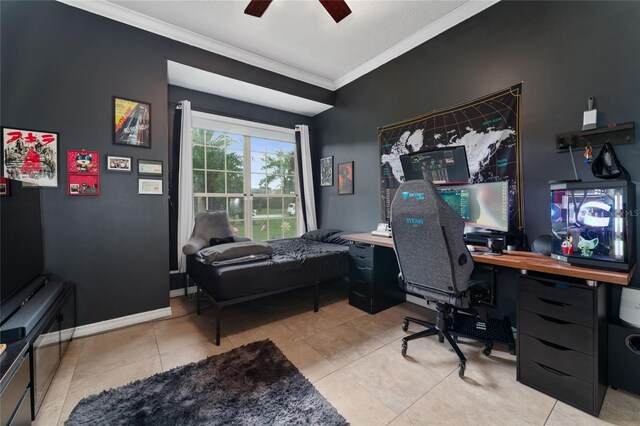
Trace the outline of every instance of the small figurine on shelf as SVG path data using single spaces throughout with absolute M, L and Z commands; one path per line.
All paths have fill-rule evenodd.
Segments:
M 578 247 L 581 251 L 582 256 L 587 257 L 592 257 L 594 249 L 599 245 L 599 239 L 597 238 L 591 240 L 587 240 L 580 236 Z
M 562 252 L 567 255 L 571 255 L 573 252 L 573 245 L 572 243 L 573 239 L 570 235 L 562 242 L 561 246 Z
M 584 157 L 584 164 L 589 164 L 592 162 L 593 156 L 593 148 L 589 142 L 587 142 L 587 144 L 585 148 Z

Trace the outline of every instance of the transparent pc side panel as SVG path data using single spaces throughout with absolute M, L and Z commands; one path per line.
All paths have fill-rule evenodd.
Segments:
M 598 260 L 621 262 L 625 261 L 626 244 L 625 225 L 626 216 L 625 209 L 625 189 L 617 188 L 610 189 L 602 188 L 593 189 L 560 189 L 551 191 L 551 220 L 553 240 L 553 252 L 560 255 Z

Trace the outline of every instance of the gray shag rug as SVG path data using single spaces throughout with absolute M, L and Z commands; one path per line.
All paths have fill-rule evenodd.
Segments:
M 324 398 L 270 340 L 252 343 L 201 361 L 172 369 L 118 388 L 111 389 L 84 399 L 74 408 L 66 425 L 248 425 L 296 425 L 300 424 L 319 425 L 348 425 L 346 421 L 328 401 Z

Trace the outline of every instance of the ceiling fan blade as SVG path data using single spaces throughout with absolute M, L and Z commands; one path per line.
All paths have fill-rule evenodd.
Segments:
M 272 0 L 251 0 L 244 11 L 244 13 L 253 16 L 257 17 L 261 17 L 269 6 Z
M 344 0 L 319 0 L 323 6 L 335 21 L 337 23 L 338 23 L 352 12 L 351 10 Z

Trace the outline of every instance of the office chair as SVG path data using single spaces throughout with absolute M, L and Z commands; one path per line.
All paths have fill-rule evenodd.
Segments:
M 475 266 L 463 238 L 464 221 L 442 198 L 432 181 L 414 180 L 403 183 L 398 189 L 391 206 L 391 221 L 395 251 L 400 268 L 399 285 L 408 293 L 422 297 L 429 302 L 435 302 L 437 315 L 435 325 L 419 319 L 406 317 L 403 323 L 403 330 L 407 332 L 409 323 L 415 323 L 429 328 L 402 338 L 402 355 L 406 356 L 408 341 L 438 334 L 440 344 L 446 339 L 459 358 L 459 376 L 463 378 L 466 366 L 466 358 L 458 346 L 457 336 L 470 337 L 485 343 L 483 353 L 489 356 L 494 341 L 509 343 L 510 351 L 515 354 L 512 331 L 507 317 L 502 321 L 487 318 L 485 311 L 470 307 L 470 301 L 478 304 L 492 299 L 492 285 L 484 281 L 468 281 Z

